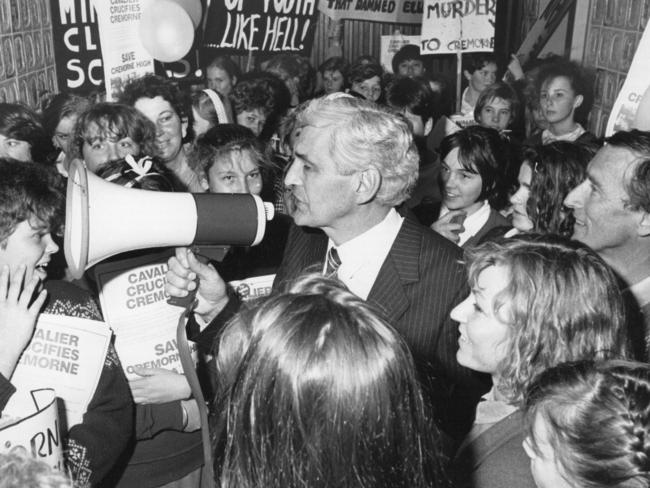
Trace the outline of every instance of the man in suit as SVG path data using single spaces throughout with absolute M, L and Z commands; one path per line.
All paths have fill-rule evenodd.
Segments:
M 624 282 L 623 287 L 624 297 L 629 300 L 631 294 L 641 311 L 645 332 L 634 327 L 637 310 L 627 310 L 631 317 L 631 334 L 636 355 L 648 357 L 650 350 L 650 132 L 634 130 L 617 132 L 605 140 L 605 144 L 589 163 L 585 180 L 570 192 L 563 203 L 572 210 L 575 220 L 573 238 L 589 246 L 603 258 Z
M 441 427 L 454 437 L 462 436 L 470 425 L 480 388 L 476 378 L 456 361 L 458 331 L 448 312 L 468 294 L 460 249 L 438 234 L 408 218 L 403 217 L 394 209 L 408 197 L 418 177 L 418 156 L 408 124 L 404 119 L 361 99 L 341 96 L 314 100 L 297 117 L 294 158 L 284 178 L 288 191 L 287 206 L 294 220 L 281 266 L 275 279 L 274 288 L 310 269 L 329 274 L 334 273 L 352 292 L 376 306 L 400 333 L 410 348 Z M 212 331 L 237 308 L 236 301 L 214 269 L 200 263 L 186 249 L 179 249 L 169 264 L 167 291 L 172 296 L 185 296 L 196 288 L 195 278 L 199 278 L 197 316 Z

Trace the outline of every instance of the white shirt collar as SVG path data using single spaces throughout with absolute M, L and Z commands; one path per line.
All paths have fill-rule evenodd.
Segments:
M 336 247 L 341 263 L 337 273 L 338 278 L 354 293 L 363 299 L 367 298 L 379 272 L 401 228 L 404 219 L 394 209 L 390 209 L 384 219 L 378 224 L 350 240 Z M 327 246 L 328 251 L 334 245 L 330 238 Z
M 573 131 L 560 135 L 555 135 L 547 129 L 544 129 L 542 133 L 542 144 L 548 144 L 555 141 L 563 141 L 574 142 L 587 131 L 578 123 Z
M 633 294 L 639 306 L 643 306 L 650 303 L 650 276 L 641 281 L 629 287 L 630 292 Z
M 494 385 L 491 390 L 482 397 L 482 401 L 477 404 L 475 424 L 493 424 L 498 422 L 511 414 L 518 408 L 504 401 L 496 399 L 495 388 Z
M 461 107 L 460 111 L 462 115 L 473 115 L 474 113 L 475 105 L 470 103 L 468 100 L 469 94 L 469 87 L 466 87 L 462 94 L 461 103 Z

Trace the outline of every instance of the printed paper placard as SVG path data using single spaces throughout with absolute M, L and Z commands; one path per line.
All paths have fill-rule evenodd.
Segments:
M 176 341 L 176 333 L 179 319 L 183 311 L 181 308 L 168 304 L 165 292 L 165 276 L 168 268 L 167 261 L 170 256 L 170 251 L 130 259 L 100 263 L 96 268 L 95 273 L 100 292 L 100 301 L 104 318 L 116 334 L 115 346 L 128 379 L 139 378 L 134 370 L 135 366 L 150 368 L 163 368 L 182 373 L 183 371 Z M 192 352 L 196 352 L 196 346 L 190 342 Z
M 448 54 L 468 52 L 494 51 L 494 31 L 496 12 L 496 0 L 465 0 L 452 2 L 440 0 L 425 0 L 424 10 L 422 18 L 421 41 L 421 54 Z
M 130 0 L 126 3 L 127 13 L 119 14 L 113 14 L 115 2 L 104 0 L 92 0 L 97 14 L 97 21 L 99 29 L 99 35 L 102 48 L 101 52 L 103 63 L 107 100 L 111 101 L 117 99 L 128 81 L 142 76 L 149 73 L 154 73 L 154 60 L 144 47 L 140 39 L 139 26 L 142 13 L 152 0 Z
M 66 424 L 68 429 L 80 423 L 93 396 L 101 374 L 112 333 L 104 322 L 80 318 L 41 313 L 38 319 L 33 337 L 23 353 L 11 379 L 17 390 L 33 390 L 52 387 L 63 401 L 66 414 Z
M 650 68 L 650 23 L 645 28 L 626 78 L 613 106 L 606 128 L 607 137 L 618 131 L 626 131 L 634 129 L 650 130 L 650 79 L 648 75 Z
M 420 36 L 406 36 L 399 34 L 392 35 L 382 35 L 380 42 L 380 62 L 385 71 L 392 74 L 392 60 L 395 55 L 403 46 L 411 44 L 413 45 L 420 46 Z
M 64 470 L 63 457 L 63 441 L 57 408 L 56 395 L 54 389 L 43 389 L 31 391 L 17 391 L 11 398 L 4 410 L 0 419 L 0 451 L 7 452 L 19 448 L 23 448 L 35 458 L 45 462 L 52 467 L 60 470 Z
M 249 300 L 262 297 L 267 296 L 271 293 L 273 282 L 275 278 L 275 274 L 266 275 L 248 278 L 241 280 L 236 280 L 229 282 L 229 285 L 233 287 L 242 300 Z

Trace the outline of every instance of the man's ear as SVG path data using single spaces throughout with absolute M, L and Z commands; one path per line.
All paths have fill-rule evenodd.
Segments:
M 424 130 L 423 133 L 424 137 L 427 137 L 431 132 L 433 128 L 433 117 L 432 117 L 428 119 L 424 126 Z
M 356 191 L 357 195 L 357 202 L 360 204 L 364 204 L 370 202 L 376 195 L 381 187 L 382 177 L 380 172 L 375 167 L 371 167 L 363 171 L 356 173 L 357 180 L 357 187 Z
M 463 73 L 463 74 L 468 81 L 470 81 L 472 76 L 472 75 L 468 70 L 464 70 Z
M 638 235 L 642 237 L 650 237 L 650 214 L 647 212 L 643 212 L 642 217 L 638 225 L 637 230 Z

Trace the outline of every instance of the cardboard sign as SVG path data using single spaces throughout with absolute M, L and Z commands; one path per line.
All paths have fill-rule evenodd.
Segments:
M 650 71 L 650 23 L 645 29 L 636 51 L 625 81 L 616 99 L 609 117 L 606 129 L 606 137 L 620 130 L 626 131 L 631 129 L 650 130 L 650 79 L 647 75 Z
M 406 36 L 399 34 L 392 35 L 382 35 L 380 42 L 380 62 L 385 71 L 392 74 L 392 60 L 395 55 L 403 46 L 411 44 L 418 46 L 420 45 L 420 36 Z
M 95 272 L 98 285 L 100 289 L 100 302 L 104 318 L 116 335 L 115 346 L 128 379 L 140 378 L 134 371 L 135 366 L 147 368 L 162 368 L 182 373 L 183 371 L 176 341 L 176 333 L 179 319 L 184 309 L 168 304 L 164 288 L 169 251 L 118 261 L 110 261 L 97 265 Z M 195 345 L 190 343 L 192 353 L 196 351 Z
M 288 53 L 292 52 L 306 54 L 311 50 L 316 23 L 316 0 L 224 0 L 211 2 L 207 15 L 203 48 L 219 48 L 227 52 L 243 54 L 249 52 Z
M 154 72 L 154 61 L 140 41 L 139 26 L 141 14 L 152 0 L 130 0 L 126 1 L 108 0 L 93 0 L 97 14 L 99 33 L 103 48 L 102 53 L 107 100 L 111 101 L 117 99 L 123 90 L 123 85 L 130 80 Z
M 320 11 L 329 17 L 333 20 L 352 19 L 388 23 L 411 24 L 421 24 L 422 18 L 424 0 L 320 0 L 318 6 Z
M 87 92 L 95 89 L 101 85 L 104 79 L 101 48 L 95 11 L 92 5 L 92 0 L 50 0 L 52 16 L 52 35 L 54 46 L 54 55 L 56 60 L 58 84 L 60 91 L 77 90 Z M 45 39 L 45 48 L 50 45 Z M 29 57 L 29 48 L 25 53 Z M 35 58 L 39 57 L 35 52 Z
M 11 398 L 4 410 L 0 419 L 0 452 L 8 452 L 18 448 L 23 448 L 35 458 L 45 462 L 52 467 L 64 471 L 63 450 L 63 441 L 57 409 L 56 394 L 51 388 L 31 391 L 17 391 Z
M 273 282 L 275 278 L 275 274 L 269 274 L 271 275 L 266 275 L 248 278 L 241 280 L 230 281 L 229 283 L 235 290 L 242 300 L 249 300 L 262 297 L 267 296 L 271 293 Z
M 80 423 L 94 394 L 101 374 L 112 334 L 106 323 L 87 319 L 42 313 L 39 316 L 32 339 L 24 351 L 14 372 L 11 381 L 18 390 L 33 390 L 52 387 L 63 401 L 66 414 L 66 424 L 68 429 Z
M 459 1 L 425 0 L 424 10 L 422 19 L 421 42 L 421 54 L 446 54 L 470 52 L 494 51 L 494 30 L 496 14 L 496 0 L 465 0 Z

